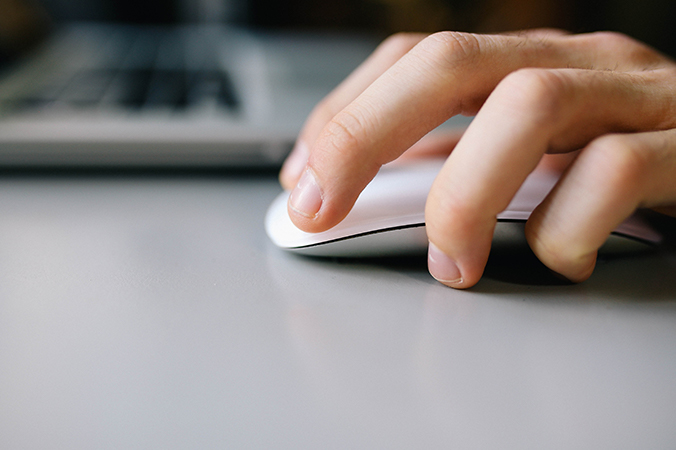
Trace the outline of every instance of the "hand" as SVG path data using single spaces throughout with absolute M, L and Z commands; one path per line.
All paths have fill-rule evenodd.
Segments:
M 458 288 L 469 288 L 481 278 L 488 256 L 497 214 L 505 209 L 522 183 L 546 153 L 565 153 L 580 150 L 551 193 L 532 215 L 526 226 L 526 237 L 536 256 L 551 269 L 576 282 L 588 278 L 594 268 L 597 251 L 612 230 L 638 208 L 676 205 L 676 64 L 648 47 L 625 36 L 612 33 L 568 35 L 549 29 L 510 35 L 480 35 L 446 32 L 426 36 L 407 34 L 393 36 L 384 42 L 368 60 L 314 109 L 279 177 L 284 188 L 293 189 L 289 204 L 289 216 L 298 227 L 309 232 L 320 232 L 338 223 L 348 213 L 359 194 L 382 165 L 412 151 L 418 153 L 444 151 L 451 153 L 431 189 L 426 206 L 426 224 L 430 242 L 429 270 L 442 283 Z M 456 114 L 477 115 L 461 138 L 451 137 L 446 141 L 421 139 L 431 130 Z

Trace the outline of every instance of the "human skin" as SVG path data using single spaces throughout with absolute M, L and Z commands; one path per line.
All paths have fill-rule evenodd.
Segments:
M 526 237 L 534 253 L 547 267 L 576 283 L 589 278 L 595 266 L 597 251 L 615 227 L 639 208 L 653 208 L 673 213 L 676 202 L 676 63 L 649 47 L 626 36 L 610 32 L 573 35 L 554 30 L 535 30 L 511 34 L 487 35 L 445 32 L 430 35 L 400 34 L 389 38 L 349 77 L 316 107 L 302 128 L 296 146 L 279 173 L 282 185 L 291 191 L 288 211 L 291 219 L 302 231 L 319 232 L 334 226 L 346 216 L 360 193 L 383 165 L 402 156 L 445 153 L 449 156 L 433 185 L 426 203 L 426 226 L 430 244 L 428 263 L 430 272 L 438 281 L 455 288 L 469 288 L 479 281 L 487 261 L 497 214 L 505 209 L 529 173 L 534 170 L 546 154 L 570 154 L 566 168 L 554 189 L 532 214 L 526 225 Z M 476 115 L 466 132 L 443 138 L 425 135 L 455 114 Z

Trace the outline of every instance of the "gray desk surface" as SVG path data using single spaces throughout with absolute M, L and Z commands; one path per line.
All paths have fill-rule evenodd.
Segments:
M 676 252 L 666 249 L 649 255 L 604 261 L 589 282 L 574 286 L 556 284 L 528 258 L 507 252 L 493 258 L 487 275 L 474 290 L 461 292 L 442 287 L 429 277 L 423 260 L 359 262 L 309 260 L 279 252 L 267 241 L 262 226 L 264 211 L 279 189 L 273 176 L 31 176 L 0 177 L 0 449 L 422 448 L 673 448 L 676 444 Z

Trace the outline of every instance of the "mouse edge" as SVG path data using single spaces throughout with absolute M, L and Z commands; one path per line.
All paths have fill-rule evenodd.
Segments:
M 280 249 L 301 255 L 308 256 L 344 258 L 370 258 L 426 255 L 429 245 L 425 223 L 418 222 L 389 228 L 384 228 L 323 241 L 314 242 L 310 244 L 294 246 L 278 245 Z M 499 220 L 494 237 L 494 241 L 520 241 L 523 234 L 523 226 L 526 221 L 512 220 Z
M 280 249 L 296 254 L 307 256 L 346 258 L 368 258 L 424 255 L 428 249 L 429 243 L 424 222 L 392 228 L 377 230 L 306 245 L 294 246 L 285 246 L 277 245 Z M 619 232 L 614 231 L 599 250 L 599 254 L 608 256 L 643 252 L 652 250 L 656 248 L 657 242 Z M 519 220 L 508 220 L 500 219 L 497 224 L 493 239 L 493 245 L 520 242 L 525 243 L 523 232 L 525 221 Z
M 396 223 L 389 220 L 376 224 L 370 222 L 365 225 L 352 227 L 344 233 L 336 233 L 334 229 L 319 233 L 307 233 L 300 230 L 290 221 L 287 211 L 288 192 L 283 192 L 271 203 L 265 218 L 265 231 L 271 241 L 279 248 L 297 253 L 328 256 L 377 255 L 390 255 L 404 253 L 418 253 L 421 246 L 427 247 L 427 239 L 424 224 L 424 216 L 420 214 L 406 217 L 406 220 Z M 413 232 L 413 228 L 422 228 L 422 232 Z
M 390 228 L 366 232 L 311 244 L 293 247 L 278 247 L 284 250 L 297 254 L 309 256 L 346 258 L 402 256 L 424 255 L 427 251 L 428 241 L 426 230 L 424 223 L 416 223 Z

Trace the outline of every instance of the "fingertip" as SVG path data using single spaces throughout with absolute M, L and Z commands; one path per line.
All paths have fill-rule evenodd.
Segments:
M 431 242 L 429 243 L 428 258 L 428 266 L 430 273 L 434 278 L 442 283 L 453 287 L 462 285 L 463 281 L 462 275 L 455 261 L 439 249 L 439 248 Z
M 296 186 L 290 194 L 288 204 L 290 211 L 307 219 L 316 219 L 323 204 L 323 193 L 311 168 L 307 168 L 302 174 Z
M 428 252 L 428 268 L 431 275 L 438 281 L 447 286 L 457 289 L 466 289 L 476 284 L 478 278 L 464 276 L 457 262 L 438 247 L 434 243 L 430 242 Z
M 596 266 L 597 252 L 593 252 L 593 253 L 577 259 L 573 264 L 568 267 L 564 267 L 564 268 L 556 271 L 567 280 L 572 283 L 579 283 L 585 281 L 590 278 Z
M 552 275 L 569 284 L 575 284 L 583 282 L 590 278 L 595 268 L 596 262 L 596 258 L 595 255 L 583 261 L 577 261 L 573 264 L 551 264 L 543 262 L 549 269 Z
M 318 177 L 312 168 L 308 166 L 302 174 L 296 186 L 290 193 L 287 206 L 289 217 L 296 227 L 306 232 L 315 233 L 324 231 L 330 228 L 339 222 L 343 218 L 346 213 L 342 215 L 337 214 L 337 210 L 335 202 L 328 204 L 324 194 L 322 187 L 318 181 Z
M 526 239 L 534 254 L 553 274 L 570 283 L 579 283 L 588 279 L 595 269 L 598 251 L 581 251 L 576 243 L 568 240 L 560 235 L 551 234 L 552 232 L 545 229 L 535 220 L 529 220 L 526 225 Z
M 428 195 L 425 213 L 426 229 L 429 241 L 428 260 L 428 267 L 431 275 L 440 282 L 450 287 L 462 289 L 474 286 L 482 277 L 491 247 L 495 221 L 490 217 L 477 216 L 477 212 L 482 213 L 472 206 L 473 202 L 455 201 L 452 187 L 438 177 Z

